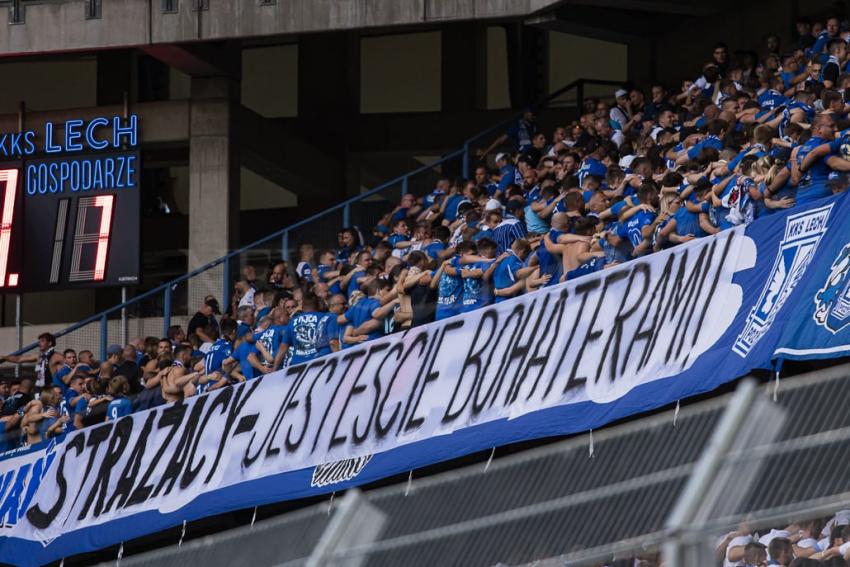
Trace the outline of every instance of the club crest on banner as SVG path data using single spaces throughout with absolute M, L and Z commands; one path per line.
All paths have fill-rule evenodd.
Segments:
M 815 308 L 813 318 L 817 324 L 825 328 L 834 334 L 841 330 L 850 324 L 850 280 L 847 276 L 850 272 L 850 244 L 846 244 L 832 263 L 830 272 L 823 286 L 814 297 Z
M 786 220 L 785 234 L 778 247 L 778 252 L 772 269 L 758 300 L 747 317 L 744 328 L 733 345 L 732 351 L 744 358 L 771 327 L 776 316 L 805 273 L 827 228 L 827 223 L 834 204 L 828 205 L 790 216 Z

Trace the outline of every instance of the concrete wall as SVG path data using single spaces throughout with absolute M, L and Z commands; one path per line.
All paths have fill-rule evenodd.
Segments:
M 0 55 L 27 54 L 173 43 L 201 40 L 219 40 L 231 38 L 293 34 L 302 32 L 399 26 L 454 20 L 504 18 L 526 15 L 553 4 L 557 0 L 282 0 L 270 5 L 261 5 L 254 0 L 214 0 L 207 11 L 192 10 L 194 0 L 179 0 L 177 13 L 162 13 L 160 0 L 103 0 L 101 19 L 87 19 L 85 0 L 58 0 L 47 2 L 24 0 L 25 20 L 23 24 L 10 25 L 0 24 Z M 0 22 L 8 22 L 8 7 L 0 8 Z
M 361 74 L 360 79 L 361 113 L 438 111 L 441 107 L 441 42 L 440 31 L 414 34 L 368 37 L 361 38 Z

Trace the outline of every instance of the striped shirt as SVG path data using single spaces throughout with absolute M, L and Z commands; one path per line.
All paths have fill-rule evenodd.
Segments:
M 507 217 L 500 224 L 493 229 L 493 238 L 497 245 L 497 255 L 509 250 L 514 241 L 521 238 L 525 238 L 527 234 L 525 223 L 514 217 Z

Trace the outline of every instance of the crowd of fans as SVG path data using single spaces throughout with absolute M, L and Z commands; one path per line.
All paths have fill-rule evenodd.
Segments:
M 221 310 L 215 297 L 207 297 L 185 330 L 174 326 L 165 338 L 150 337 L 108 347 L 106 360 L 97 361 L 91 351 L 57 350 L 52 336 L 40 336 L 37 354 L 4 357 L 9 363 L 35 362 L 35 377 L 0 385 L 0 450 L 35 444 L 77 428 L 242 381 L 398 331 L 473 310 L 578 277 L 826 197 L 850 186 L 850 74 L 847 25 L 832 17 L 824 24 L 798 21 L 799 41 L 783 51 L 776 36 L 767 37 L 764 53 L 733 56 L 725 44 L 717 44 L 695 76 L 673 90 L 662 84 L 616 89 L 612 103 L 591 99 L 575 122 L 544 133 L 531 108 L 487 148 L 478 150 L 479 161 L 473 179 L 441 179 L 427 196 L 407 195 L 370 230 L 350 226 L 339 231 L 337 248 L 322 250 L 304 242 L 298 249 L 298 262 L 270 265 L 263 282 L 254 266 L 247 266 L 234 286 L 232 304 Z

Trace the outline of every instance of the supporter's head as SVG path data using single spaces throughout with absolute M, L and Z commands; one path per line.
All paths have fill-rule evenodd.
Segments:
M 22 378 L 18 384 L 17 391 L 26 394 L 32 394 L 35 388 L 35 383 L 33 379 L 29 378 Z
M 192 354 L 192 347 L 187 345 L 180 345 L 174 349 L 173 357 L 175 361 L 182 363 L 185 367 L 189 364 Z
M 77 354 L 75 350 L 70 348 L 63 351 L 63 355 L 64 363 L 70 367 L 74 367 L 77 363 Z
M 388 279 L 380 278 L 375 278 L 367 284 L 366 289 L 367 296 L 377 298 L 382 297 L 384 293 L 392 289 L 392 284 Z
M 349 249 L 353 249 L 359 245 L 360 241 L 359 236 L 356 230 L 352 228 L 345 228 L 342 232 L 342 238 L 343 246 Z
M 357 259 L 356 264 L 362 268 L 366 268 L 370 266 L 373 261 L 372 254 L 368 251 L 362 251 L 357 255 Z
M 479 185 L 483 185 L 489 182 L 489 172 L 485 166 L 478 166 L 475 171 L 475 183 Z
M 477 253 L 477 248 L 476 243 L 471 241 L 466 240 L 459 243 L 458 244 L 455 251 L 457 255 L 461 256 L 466 255 L 472 255 Z
M 558 212 L 552 215 L 551 224 L 552 228 L 559 231 L 563 232 L 567 231 L 570 227 L 571 220 L 569 216 L 565 213 Z
M 589 191 L 595 191 L 601 187 L 601 178 L 594 175 L 586 175 L 582 185 L 582 189 Z
M 435 227 L 433 233 L 433 238 L 436 240 L 447 244 L 451 237 L 451 233 L 447 226 L 440 225 Z
M 826 89 L 821 94 L 821 99 L 823 107 L 825 111 L 838 114 L 843 112 L 844 102 L 842 94 L 836 90 Z M 844 44 L 843 40 L 839 40 L 843 44 Z
M 590 236 L 594 234 L 596 230 L 596 225 L 595 221 L 589 218 L 579 218 L 572 226 L 573 231 L 576 235 L 585 236 Z
M 46 351 L 56 346 L 56 339 L 52 334 L 48 333 L 42 333 L 37 338 L 40 351 Z
M 130 362 L 135 362 L 136 356 L 136 348 L 132 345 L 128 344 L 123 347 L 122 352 L 122 360 Z
M 768 546 L 768 553 L 772 561 L 776 561 L 779 565 L 788 566 L 794 557 L 791 541 L 786 538 L 778 537 L 771 540 Z
M 99 367 L 98 373 L 98 377 L 102 380 L 106 379 L 107 380 L 112 377 L 115 367 L 111 361 L 108 360 L 101 363 Z
M 118 375 L 111 378 L 109 381 L 107 389 L 107 394 L 114 397 L 123 397 L 129 395 L 129 386 L 128 379 L 122 375 Z
M 495 258 L 497 249 L 497 245 L 495 241 L 489 238 L 484 238 L 478 239 L 477 243 L 478 253 L 482 256 L 486 258 Z
M 724 43 L 716 43 L 713 49 L 712 56 L 713 62 L 717 65 L 722 66 L 726 64 L 728 60 L 728 46 Z
M 249 264 L 244 267 L 242 272 L 244 280 L 248 282 L 249 284 L 253 284 L 257 279 L 256 268 L 252 265 Z
M 600 214 L 610 207 L 610 199 L 602 192 L 594 192 L 586 204 L 587 210 L 595 214 Z
M 338 315 L 344 313 L 347 307 L 347 301 L 345 295 L 341 294 L 334 294 L 329 298 L 328 305 L 329 311 Z
M 796 30 L 799 36 L 807 36 L 811 35 L 812 31 L 812 27 L 811 22 L 808 17 L 798 17 L 795 23 Z
M 39 398 L 45 406 L 56 406 L 60 403 L 61 397 L 52 386 L 43 388 L 40 394 Z
M 638 199 L 641 203 L 650 205 L 654 207 L 658 207 L 659 201 L 659 191 L 657 185 L 652 181 L 644 181 L 640 186 L 637 193 Z
M 81 375 L 78 374 L 72 377 L 68 385 L 70 389 L 79 394 L 83 393 L 85 389 L 85 378 Z
M 326 304 L 329 298 L 329 287 L 327 283 L 319 281 L 315 283 L 312 288 L 312 292 L 320 299 L 320 301 Z
M 744 551 L 744 560 L 747 565 L 758 566 L 763 565 L 767 563 L 767 551 L 764 545 L 756 541 L 752 541 L 745 546 Z
M 832 141 L 835 130 L 835 123 L 833 117 L 828 114 L 821 113 L 815 116 L 810 129 L 813 136 L 815 136 Z
M 827 19 L 825 29 L 830 38 L 834 38 L 838 36 L 840 31 L 840 19 L 834 16 Z
M 300 261 L 311 263 L 313 262 L 314 248 L 312 244 L 308 243 L 304 243 L 299 246 L 299 257 Z
M 279 287 L 282 285 L 285 273 L 286 273 L 286 262 L 278 262 L 273 264 L 270 270 L 268 278 L 268 283 L 273 287 Z
M 311 292 L 305 292 L 302 297 L 301 303 L 301 307 L 302 311 L 307 312 L 314 312 L 319 310 L 320 303 L 319 299 L 316 295 Z
M 218 333 L 220 337 L 232 342 L 236 340 L 236 333 L 238 326 L 237 321 L 231 318 L 226 318 L 221 321 Z
M 117 365 L 122 362 L 123 354 L 123 348 L 118 345 L 110 345 L 106 351 L 107 358 L 107 362 Z
M 237 319 L 243 323 L 247 325 L 253 325 L 254 321 L 254 312 L 253 308 L 249 305 L 244 305 L 237 308 L 236 315 Z
M 495 162 L 498 167 L 503 167 L 511 162 L 511 157 L 509 153 L 504 152 L 496 155 Z
M 610 123 L 608 117 L 600 117 L 595 119 L 593 124 L 596 135 L 604 139 L 610 138 L 612 131 Z
M 186 336 L 185 332 L 180 325 L 173 325 L 169 327 L 167 335 L 168 339 L 174 344 L 178 344 L 186 340 Z
M 157 350 L 156 355 L 158 358 L 164 356 L 171 356 L 173 346 L 170 340 L 166 338 L 158 340 L 157 346 Z
M 523 176 L 523 185 L 524 189 L 529 190 L 533 188 L 537 183 L 537 171 L 532 169 L 525 172 Z
M 544 149 L 546 145 L 546 136 L 541 132 L 537 132 L 532 139 L 532 146 L 537 149 L 540 150 Z
M 410 230 L 409 225 L 407 220 L 402 219 L 395 222 L 393 226 L 393 232 L 395 235 L 404 236 L 406 237 L 410 235 Z
M 553 132 L 552 143 L 555 144 L 565 141 L 567 137 L 567 130 L 563 127 L 556 127 Z
M 1 382 L 0 383 L 0 398 L 4 398 L 8 396 L 10 390 L 9 383 L 5 381 Z
M 81 350 L 78 354 L 78 359 L 81 364 L 85 364 L 92 368 L 96 365 L 96 360 L 94 359 L 94 355 L 92 351 L 88 350 Z

